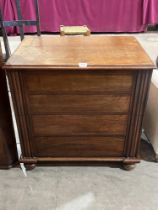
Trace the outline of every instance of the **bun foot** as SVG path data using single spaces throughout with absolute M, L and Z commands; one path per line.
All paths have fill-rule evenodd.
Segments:
M 27 171 L 33 170 L 36 166 L 36 164 L 25 164 L 25 167 Z
M 156 154 L 155 157 L 155 162 L 157 162 L 158 164 L 158 154 Z
M 129 171 L 133 170 L 136 166 L 136 164 L 123 164 L 123 169 L 127 171 Z

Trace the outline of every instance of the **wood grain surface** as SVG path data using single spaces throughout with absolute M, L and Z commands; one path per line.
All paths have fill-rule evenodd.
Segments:
M 92 135 L 90 136 L 97 135 L 125 135 L 126 130 L 127 126 L 127 119 L 128 119 L 127 115 L 39 115 L 35 115 L 32 117 L 33 135 L 36 136 L 51 136 L 55 135 L 59 136 L 62 135 Z
M 27 37 L 8 61 L 4 68 L 8 76 L 12 94 L 19 131 L 22 149 L 22 157 L 21 161 L 27 164 L 46 163 L 65 161 L 69 161 L 73 162 L 78 161 L 84 162 L 91 161 L 120 161 L 130 165 L 139 162 L 139 148 L 143 116 L 147 99 L 151 76 L 154 65 L 148 56 L 135 38 L 126 36 L 120 36 L 114 37 L 110 36 L 70 37 L 44 36 L 42 37 Z M 87 67 L 83 67 L 79 67 L 79 63 L 87 63 Z
M 90 92 L 92 93 L 97 92 L 97 94 L 101 93 L 110 92 L 124 92 L 128 93 L 131 92 L 133 79 L 133 74 L 130 72 L 125 73 L 123 72 L 117 72 L 119 73 L 114 72 L 92 71 L 88 73 L 86 70 L 85 72 L 79 71 L 61 71 L 59 70 L 52 73 L 45 70 L 44 71 L 36 72 L 24 72 L 23 77 L 24 84 L 26 84 L 26 89 L 27 89 L 31 92 L 37 93 L 38 92 L 47 94 L 48 93 L 69 93 L 69 94 L 74 92 L 77 93 L 77 92 L 81 93 Z
M 117 156 L 115 157 L 123 156 L 124 143 L 125 139 L 120 137 L 90 137 L 86 136 L 80 137 L 74 137 L 70 136 L 68 137 L 46 137 L 34 138 L 32 142 L 33 148 L 33 155 L 36 157 L 103 157 L 107 156 L 108 157 L 112 157 Z M 50 146 L 51 143 L 51 148 Z
M 76 68 L 80 70 L 79 63 L 87 63 L 87 69 L 94 69 L 98 68 L 103 69 L 134 69 L 136 68 L 141 69 L 145 69 L 154 68 L 153 63 L 135 38 L 131 36 L 90 36 L 86 37 L 80 36 L 66 36 L 62 37 L 58 36 L 42 36 L 40 37 L 32 36 L 30 37 L 26 37 L 22 43 L 19 47 L 11 57 L 6 64 L 7 68 L 11 68 L 15 69 L 26 68 L 28 69 L 33 68 L 43 69 L 45 67 L 48 69 L 58 68 L 69 69 Z
M 60 114 L 69 113 L 94 113 L 119 114 L 119 113 L 128 114 L 129 107 L 130 101 L 130 96 L 126 95 L 127 96 L 121 95 L 122 94 L 116 96 L 114 95 L 60 95 L 56 94 L 54 95 L 50 94 L 52 95 L 30 95 L 28 100 L 28 104 L 30 111 L 31 114 L 49 114 L 62 113 Z

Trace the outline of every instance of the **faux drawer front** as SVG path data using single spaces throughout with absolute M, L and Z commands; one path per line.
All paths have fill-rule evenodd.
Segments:
M 51 136 L 56 135 L 54 136 L 69 135 L 95 135 L 99 134 L 104 135 L 110 134 L 111 135 L 125 135 L 126 131 L 127 123 L 127 115 L 74 115 L 41 115 L 39 116 L 33 115 L 32 118 L 33 136 Z
M 29 102 L 30 112 L 33 114 L 62 113 L 68 113 L 83 112 L 90 113 L 88 112 L 111 113 L 127 113 L 129 109 L 130 97 L 128 96 L 121 96 L 105 95 L 32 95 L 30 96 L 29 97 Z
M 32 143 L 33 145 L 33 156 L 38 157 L 92 157 L 119 156 L 123 155 L 124 143 L 124 139 L 122 138 L 108 137 L 50 137 L 44 138 L 34 138 Z
M 60 92 L 64 93 L 77 92 L 111 92 L 130 92 L 132 87 L 133 78 L 132 74 L 129 73 L 125 74 L 112 74 L 100 71 L 101 72 L 95 72 L 91 71 L 87 72 L 77 71 L 79 72 L 63 71 L 59 71 L 51 73 L 47 72 L 40 72 L 36 73 L 32 72 L 26 72 L 23 74 L 23 78 L 25 81 L 27 90 L 30 91 L 42 93 L 43 92 Z

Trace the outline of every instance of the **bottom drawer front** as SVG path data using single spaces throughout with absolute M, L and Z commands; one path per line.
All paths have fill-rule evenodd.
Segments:
M 123 155 L 124 143 L 124 139 L 120 137 L 68 137 L 42 137 L 38 138 L 34 138 L 32 148 L 33 146 L 33 150 L 32 152 L 34 157 L 105 157 L 109 156 L 110 157 L 121 156 Z

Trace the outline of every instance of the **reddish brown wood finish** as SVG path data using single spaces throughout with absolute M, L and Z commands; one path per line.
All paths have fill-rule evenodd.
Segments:
M 44 157 L 85 157 L 85 153 L 87 158 L 88 157 L 103 157 L 107 156 L 109 157 L 118 156 L 118 157 L 123 155 L 124 142 L 124 138 L 118 137 L 91 136 L 91 137 L 87 136 L 83 136 L 77 137 L 70 136 L 68 137 L 44 137 L 34 138 L 33 141 L 33 152 L 34 150 L 33 156 Z M 50 141 L 52 146 L 50 148 Z M 89 145 L 88 147 L 86 146 Z
M 87 39 L 79 37 L 65 39 L 59 38 L 61 37 L 50 40 L 50 38 L 27 38 L 8 62 L 5 67 L 9 78 L 21 140 L 22 150 L 23 156 L 21 161 L 27 164 L 31 164 L 64 161 L 86 161 L 90 162 L 97 161 L 120 161 L 128 165 L 139 162 L 139 157 L 138 155 L 142 121 L 152 70 L 154 66 L 149 58 L 133 37 L 117 37 L 113 38 L 109 37 Z M 82 69 L 76 66 L 76 60 L 83 57 L 91 64 L 90 67 Z M 26 51 L 33 49 L 32 57 L 26 55 Z M 84 51 L 83 42 L 87 48 Z M 31 41 L 31 47 L 27 46 Z M 20 61 L 19 59 L 20 53 L 22 56 Z M 40 59 L 36 58 L 38 53 Z M 54 53 L 52 45 L 56 51 Z M 137 57 L 139 51 L 139 60 Z
M 15 139 L 14 135 L 12 122 L 11 115 L 11 111 L 9 103 L 8 93 L 7 90 L 6 79 L 4 71 L 1 70 L 3 60 L 2 59 L 2 54 L 0 51 L 0 168 L 2 169 L 6 169 L 12 167 L 18 160 L 16 146 Z
M 42 70 L 46 67 L 48 70 L 52 71 L 52 69 L 66 69 L 70 70 L 79 69 L 79 64 L 84 62 L 88 64 L 85 70 L 100 69 L 106 70 L 113 69 L 118 70 L 131 68 L 131 70 L 142 69 L 147 69 L 153 68 L 153 63 L 149 57 L 144 51 L 135 38 L 131 36 L 91 36 L 85 37 L 81 36 L 75 37 L 63 36 L 65 37 L 55 36 L 40 36 L 42 37 L 31 36 L 26 39 L 10 59 L 7 63 L 7 68 L 15 69 L 20 70 L 21 68 Z
M 23 79 L 26 83 L 26 87 L 30 92 L 51 93 L 79 93 L 92 92 L 94 95 L 94 92 L 100 93 L 111 92 L 130 92 L 132 87 L 133 77 L 133 76 L 132 72 L 122 72 L 122 74 L 113 71 L 111 72 L 96 71 L 92 70 L 89 74 L 87 71 L 80 70 L 76 71 L 74 70 L 73 72 L 69 71 L 53 70 L 53 75 L 52 73 L 45 70 L 45 71 L 35 72 L 36 71 L 30 72 L 24 71 L 23 75 Z
M 128 112 L 130 100 L 130 96 L 121 94 L 116 96 L 114 95 L 103 95 L 105 94 L 87 95 L 89 94 L 83 95 L 79 94 L 73 95 L 56 95 L 58 94 L 51 95 L 47 95 L 41 94 L 43 95 L 29 95 L 28 102 L 28 106 L 32 114 L 43 114 L 64 113 L 84 113 L 82 112 L 91 113 L 100 113 L 100 112 L 108 114 L 112 113 L 116 113 L 127 114 Z M 117 104 L 117 106 L 114 105 Z

